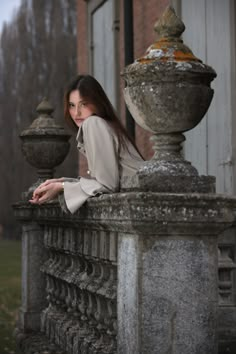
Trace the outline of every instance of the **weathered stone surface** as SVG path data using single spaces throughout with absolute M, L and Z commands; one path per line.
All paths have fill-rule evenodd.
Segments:
M 68 354 L 62 350 L 56 345 L 50 342 L 46 336 L 42 333 L 38 332 L 30 332 L 26 333 L 22 331 L 16 330 L 15 332 L 15 336 L 18 346 L 17 344 L 18 353 L 31 354 Z
M 19 315 L 19 327 L 24 331 L 36 331 L 40 329 L 40 318 L 42 309 L 46 306 L 45 287 L 45 279 L 39 270 L 46 256 L 45 250 L 43 246 L 43 229 L 37 224 L 33 222 L 24 225 L 22 231 L 22 300 Z
M 185 222 L 185 229 L 187 234 L 190 230 L 195 234 L 195 228 L 191 226 L 197 224 L 200 230 L 206 230 L 206 226 L 212 227 L 220 233 L 225 228 L 233 223 L 236 198 L 222 195 L 193 193 L 189 194 L 142 192 L 132 192 L 103 195 L 99 197 L 92 198 L 74 215 L 64 213 L 61 209 L 58 203 L 49 203 L 39 207 L 30 205 L 30 203 L 20 202 L 15 205 L 15 214 L 18 220 L 23 221 L 31 220 L 44 224 L 54 223 L 58 225 L 69 225 L 73 224 L 76 227 L 81 226 L 96 230 L 100 229 L 105 230 L 132 233 L 140 231 L 150 234 L 160 231 L 167 235 L 170 230 L 176 231 L 180 224 Z
M 228 354 L 226 353 L 232 354 L 236 353 L 236 333 L 235 324 L 234 326 L 236 319 L 236 311 L 235 311 L 233 306 L 223 306 L 219 308 L 219 317 L 218 321 L 219 325 L 219 353 L 222 354 Z
M 149 63 L 136 62 L 125 69 L 124 76 L 127 82 L 127 86 L 124 90 L 124 97 L 127 105 L 132 115 L 139 125 L 149 131 L 159 134 L 164 134 L 182 132 L 194 128 L 201 120 L 205 114 L 213 97 L 213 90 L 209 87 L 209 83 L 215 75 L 213 70 L 201 63 L 176 62 L 172 61 L 167 63 L 157 61 Z
M 154 353 L 213 354 L 217 353 L 217 345 L 215 328 L 217 320 L 217 275 L 215 270 L 217 266 L 215 238 L 210 236 L 199 239 L 190 236 L 184 236 L 176 234 L 168 237 L 157 236 L 155 237 L 138 236 L 122 234 L 119 239 L 119 270 L 118 277 L 119 281 L 118 294 L 118 329 L 119 353 L 137 353 L 150 354 Z
M 65 132 L 64 128 L 57 124 L 51 115 L 54 110 L 45 98 L 36 109 L 39 115 L 33 122 L 30 127 L 22 132 L 20 136 L 22 140 L 22 150 L 24 155 L 29 163 L 39 169 L 42 174 L 44 170 L 51 170 L 62 162 L 65 158 L 69 150 L 70 145 L 68 141 L 71 136 Z
M 176 16 L 173 7 L 168 7 L 155 27 L 158 37 L 157 41 L 148 48 L 146 54 L 124 69 L 123 74 L 127 84 L 124 90 L 124 97 L 129 110 L 136 122 L 143 128 L 153 133 L 154 147 L 154 155 L 151 161 L 145 162 L 135 178 L 123 182 L 123 188 L 131 189 L 132 185 L 134 189 L 162 191 L 160 185 L 164 184 L 162 179 L 155 178 L 169 175 L 170 177 L 177 176 L 177 192 L 211 192 L 215 187 L 210 185 L 209 180 L 199 177 L 199 183 L 196 182 L 198 174 L 195 168 L 180 155 L 181 144 L 185 139 L 183 133 L 195 127 L 203 118 L 212 100 L 213 92 L 210 85 L 216 74 L 214 70 L 200 61 L 182 41 L 180 36 L 185 27 L 181 20 Z M 173 182 L 165 183 L 165 192 L 173 193 Z M 181 176 L 194 176 L 191 186 L 191 179 L 184 180 L 181 188 Z
M 166 346 L 168 339 L 175 339 L 168 343 L 175 349 L 174 353 L 178 354 L 191 353 L 212 354 L 215 347 L 218 303 L 216 251 L 218 234 L 233 223 L 236 199 L 214 194 L 174 194 L 146 192 L 134 192 L 105 195 L 91 199 L 75 215 L 65 214 L 56 202 L 37 207 L 24 202 L 14 205 L 17 218 L 26 224 L 30 221 L 44 226 L 44 245 L 50 252 L 50 256 L 41 268 L 47 283 L 48 300 L 51 305 L 42 317 L 42 328 L 53 343 L 57 343 L 61 349 L 73 346 L 73 354 L 77 353 L 78 348 L 83 348 L 82 354 L 88 347 L 95 353 L 101 353 L 100 348 L 107 342 L 110 354 L 116 351 L 111 340 L 116 332 L 116 313 L 112 304 L 116 297 L 116 270 L 115 266 L 118 251 L 118 351 L 123 354 L 136 353 L 156 353 L 156 348 L 163 346 L 163 351 L 171 348 Z M 96 335 L 91 330 L 96 323 L 100 323 L 101 328 L 109 327 L 109 334 L 105 342 Z
M 164 193 L 215 193 L 215 178 L 211 176 L 198 176 L 178 175 L 162 174 L 160 174 L 160 168 L 163 172 L 165 171 L 166 163 L 162 165 L 158 164 L 155 172 L 155 164 L 151 169 L 151 173 L 149 173 L 150 170 L 148 164 L 145 163 L 143 167 L 132 177 L 126 177 L 122 179 L 121 189 L 123 192 L 134 191 L 148 191 Z M 172 165 L 172 171 L 176 167 Z M 190 171 L 188 169 L 187 173 Z
M 48 100 L 44 99 L 38 106 L 36 110 L 38 112 L 38 116 L 28 128 L 23 131 L 20 135 L 22 142 L 22 152 L 29 164 L 37 168 L 37 172 L 39 177 L 38 181 L 31 186 L 28 191 L 22 194 L 22 198 L 26 200 L 30 199 L 34 189 L 47 178 L 52 178 L 54 173 L 54 168 L 62 163 L 67 155 L 70 147 L 69 138 L 72 136 L 66 132 L 63 127 L 62 127 L 57 124 L 52 116 L 53 108 Z
M 177 17 L 173 8 L 169 5 L 164 12 L 154 28 L 157 33 L 157 41 L 148 48 L 144 56 L 138 59 L 133 63 L 124 69 L 123 75 L 127 83 L 124 93 L 125 100 L 135 120 L 145 129 L 157 134 L 164 134 L 181 133 L 192 128 L 200 122 L 207 110 L 211 101 L 213 95 L 213 91 L 210 87 L 211 81 L 215 78 L 216 74 L 214 70 L 201 62 L 201 60 L 195 57 L 189 48 L 185 45 L 180 37 L 185 28 L 180 18 Z

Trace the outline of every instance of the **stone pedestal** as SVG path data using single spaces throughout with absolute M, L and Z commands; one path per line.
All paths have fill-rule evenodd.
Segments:
M 118 354 L 154 354 L 159 353 L 190 354 L 217 354 L 218 283 L 217 278 L 217 235 L 231 223 L 234 217 L 232 208 L 226 198 L 212 195 L 188 194 L 190 195 L 148 193 L 140 194 L 128 200 L 129 206 L 125 210 L 125 214 L 130 217 L 131 227 L 130 233 L 121 233 L 119 237 L 118 264 Z
M 143 56 L 124 69 L 123 75 L 127 83 L 124 92 L 125 101 L 136 122 L 142 127 L 152 133 L 154 155 L 150 161 L 146 161 L 133 177 L 124 179 L 122 183 L 122 191 L 136 191 L 140 199 L 130 199 L 130 218 L 132 226 L 132 233 L 121 235 L 119 241 L 118 308 L 118 353 L 123 354 L 133 353 L 138 354 L 217 354 L 217 319 L 218 297 L 217 266 L 217 235 L 232 223 L 234 216 L 227 199 L 215 195 L 215 178 L 208 176 L 200 176 L 194 166 L 183 158 L 181 150 L 185 138 L 183 133 L 194 128 L 202 119 L 207 111 L 213 96 L 211 81 L 217 76 L 213 69 L 202 63 L 182 41 L 181 35 L 185 27 L 172 8 L 168 7 L 155 26 L 157 41 L 151 45 Z

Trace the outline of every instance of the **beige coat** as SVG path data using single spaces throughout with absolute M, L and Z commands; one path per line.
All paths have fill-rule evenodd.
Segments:
M 119 145 L 118 140 L 112 129 L 105 120 L 97 116 L 91 116 L 85 120 L 79 129 L 76 139 L 78 144 L 78 149 L 87 157 L 89 172 L 89 178 L 82 177 L 75 179 L 64 178 L 64 197 L 66 205 L 70 212 L 74 213 L 78 208 L 82 206 L 89 197 L 94 196 L 100 193 L 109 193 L 118 192 L 120 187 L 120 181 L 123 176 L 130 176 L 134 174 L 141 165 L 143 160 L 133 146 L 128 142 L 128 151 L 120 146 Z

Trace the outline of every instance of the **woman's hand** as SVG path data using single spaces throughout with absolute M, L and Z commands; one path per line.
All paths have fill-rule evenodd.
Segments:
M 51 200 L 55 199 L 60 192 L 63 191 L 63 185 L 61 181 L 59 180 L 63 181 L 63 179 L 52 179 L 46 181 L 36 188 L 33 194 L 32 199 L 28 201 L 33 204 L 42 204 Z
M 63 182 L 64 180 L 63 176 L 62 178 L 58 178 L 50 179 L 47 180 L 41 184 L 40 185 L 36 190 L 43 187 L 48 185 L 52 183 L 59 182 Z

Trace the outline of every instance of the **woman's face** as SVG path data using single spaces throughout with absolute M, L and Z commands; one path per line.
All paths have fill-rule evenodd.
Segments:
M 78 90 L 72 90 L 69 96 L 69 112 L 72 119 L 79 128 L 82 123 L 86 119 L 90 116 L 96 113 L 96 109 L 94 105 L 83 100 Z

